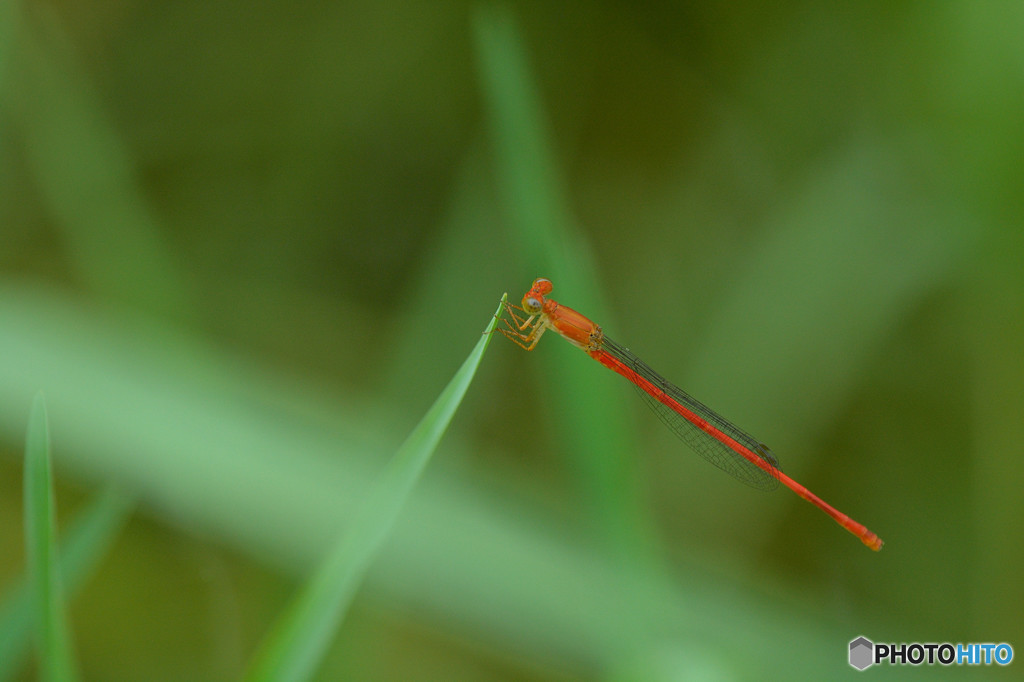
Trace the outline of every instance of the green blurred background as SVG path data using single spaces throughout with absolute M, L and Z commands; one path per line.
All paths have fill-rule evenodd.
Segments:
M 320 670 L 322 680 L 819 679 L 847 674 L 847 643 L 860 634 L 879 642 L 1003 642 L 1023 646 L 1024 439 L 1024 7 L 1016 3 L 512 3 L 186 2 L 2 3 L 0 16 L 0 585 L 12 585 L 23 570 L 20 458 L 32 395 L 43 388 L 50 407 L 62 527 L 110 484 L 139 506 L 71 604 L 72 633 L 87 680 L 235 679 L 327 543 L 344 531 L 364 492 L 476 342 L 503 291 L 516 301 L 536 275 L 554 280 L 554 298 L 585 312 L 668 377 L 771 445 L 790 474 L 888 542 L 877 555 L 787 490 L 761 495 L 700 461 L 647 411 L 628 384 L 553 337 L 529 355 L 499 338 Z M 933 675 L 1007 676 L 1012 668 L 929 671 Z

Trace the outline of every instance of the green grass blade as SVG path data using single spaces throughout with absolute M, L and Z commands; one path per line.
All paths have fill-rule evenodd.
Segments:
M 83 512 L 79 514 L 70 525 L 58 549 L 61 578 L 66 596 L 71 598 L 91 574 L 118 534 L 134 508 L 134 502 L 111 488 L 96 496 Z M 31 638 L 32 612 L 32 599 L 27 580 L 21 580 L 8 593 L 0 610 L 0 682 L 15 679 L 25 664 Z
M 59 570 L 56 555 L 55 505 L 53 495 L 49 431 L 44 397 L 40 392 L 35 398 L 29 421 L 25 453 L 24 488 L 26 554 L 28 561 L 41 678 L 45 680 L 77 680 L 64 607 Z
M 53 227 L 65 243 L 65 253 L 79 278 L 99 294 L 184 318 L 189 313 L 180 278 L 170 257 L 159 222 L 148 206 L 128 145 L 124 142 L 59 18 L 59 14 L 41 5 L 28 12 L 9 11 L 17 29 L 18 49 L 27 54 L 11 84 L 10 108 L 25 151 L 25 160 L 34 177 L 34 185 L 53 218 Z
M 248 680 L 307 680 L 315 669 L 344 617 L 348 607 L 366 572 L 391 530 L 399 514 L 463 398 L 481 360 L 502 309 L 501 304 L 476 346 L 426 414 L 396 453 L 384 474 L 340 542 L 334 547 L 284 615 L 258 655 Z
M 522 253 L 528 254 L 528 267 L 520 285 L 524 292 L 533 276 L 549 277 L 555 283 L 555 297 L 604 325 L 613 325 L 590 243 L 576 223 L 540 93 L 530 65 L 527 47 L 512 9 L 505 3 L 487 3 L 476 7 L 473 24 L 476 56 L 493 145 L 499 192 L 513 235 Z M 574 350 L 555 341 L 538 354 L 545 365 L 545 377 L 559 377 L 545 386 L 554 404 L 567 407 L 558 428 L 563 438 L 559 447 L 578 476 L 581 492 L 596 532 L 604 535 L 610 547 L 623 556 L 643 560 L 649 558 L 653 531 L 636 468 L 629 455 L 635 449 L 626 419 L 625 390 Z

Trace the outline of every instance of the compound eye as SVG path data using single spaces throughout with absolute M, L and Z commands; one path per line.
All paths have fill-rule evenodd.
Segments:
M 542 301 L 537 298 L 528 296 L 523 299 L 523 309 L 530 314 L 537 314 L 541 312 L 542 308 Z

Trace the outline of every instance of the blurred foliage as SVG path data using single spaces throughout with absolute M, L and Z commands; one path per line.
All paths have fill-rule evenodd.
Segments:
M 393 453 L 472 348 L 504 290 L 514 301 L 539 274 L 555 281 L 555 298 L 587 313 L 668 377 L 770 444 L 790 474 L 887 540 L 877 556 L 792 494 L 758 495 L 702 463 L 649 414 L 627 384 L 555 338 L 530 354 L 496 343 L 320 670 L 323 679 L 821 679 L 846 671 L 846 644 L 860 633 L 877 641 L 1007 641 L 1021 649 L 1024 443 L 1024 175 L 1024 9 L 1010 3 L 592 3 L 282 3 L 185 2 L 0 3 L 0 544 L 0 584 L 13 586 L 24 567 L 19 459 L 33 394 L 46 390 L 60 519 L 71 524 L 93 491 L 117 485 L 140 507 L 70 606 L 71 630 L 85 679 L 237 679 L 300 580 L 347 524 Z

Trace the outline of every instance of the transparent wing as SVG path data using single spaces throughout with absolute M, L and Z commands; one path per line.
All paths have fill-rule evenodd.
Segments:
M 645 402 L 667 426 L 703 458 L 747 485 L 765 491 L 774 490 L 778 485 L 777 472 L 781 470 L 779 463 L 769 448 L 661 376 L 626 348 L 605 337 L 601 347 L 624 365 L 624 369 L 630 370 L 637 376 L 631 377 L 620 369 L 615 369 L 632 381 Z M 764 466 L 759 466 L 738 451 L 734 444 L 746 450 Z

